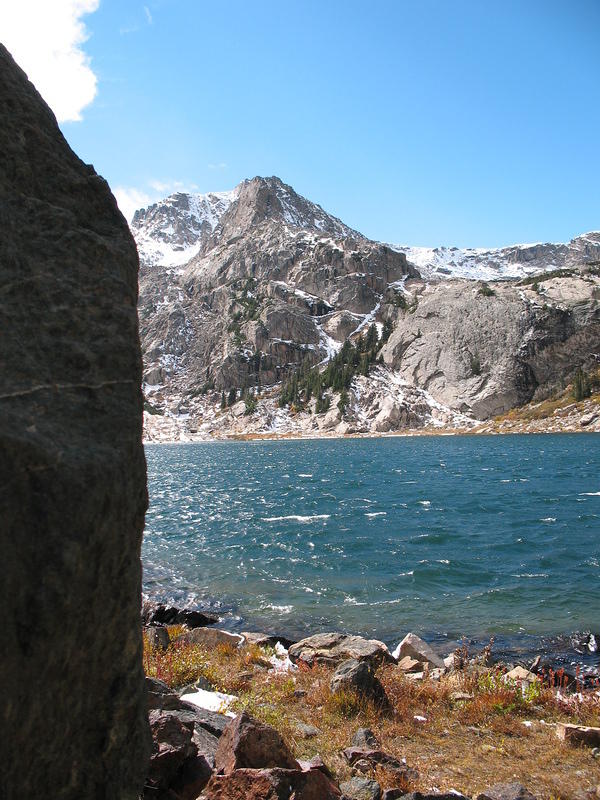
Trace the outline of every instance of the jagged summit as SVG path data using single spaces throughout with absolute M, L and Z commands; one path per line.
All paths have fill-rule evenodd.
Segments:
M 321 206 L 308 200 L 300 195 L 291 187 L 275 176 L 265 178 L 257 177 L 241 182 L 236 189 L 237 201 L 223 217 L 222 222 L 225 233 L 245 230 L 250 226 L 259 224 L 266 220 L 276 220 L 292 227 L 319 233 L 326 233 L 336 238 L 349 237 L 360 239 L 364 238 L 361 234 L 345 225 L 337 218 L 325 212 Z
M 266 222 L 278 223 L 301 230 L 341 238 L 365 239 L 361 234 L 345 225 L 337 218 L 324 211 L 322 207 L 297 194 L 294 189 L 275 176 L 263 178 L 258 176 L 243 181 L 231 191 L 196 194 L 178 192 L 146 208 L 135 212 L 131 225 L 143 265 L 182 266 L 199 253 L 206 251 L 223 239 L 230 239 Z

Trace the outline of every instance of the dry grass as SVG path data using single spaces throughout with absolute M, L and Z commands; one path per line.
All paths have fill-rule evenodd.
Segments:
M 208 651 L 196 646 L 183 648 L 173 644 L 164 652 L 145 650 L 147 673 L 159 676 L 175 687 L 192 681 L 194 675 L 207 677 L 217 689 L 238 695 L 237 709 L 247 709 L 252 715 L 277 728 L 291 745 L 298 758 L 309 758 L 319 753 L 340 781 L 353 775 L 341 754 L 359 727 L 372 727 L 384 750 L 419 771 L 418 780 L 404 780 L 403 790 L 457 789 L 471 796 L 497 782 L 519 780 L 541 799 L 568 800 L 600 785 L 600 760 L 594 758 L 589 748 L 573 747 L 558 740 L 553 723 L 561 720 L 600 726 L 600 696 L 590 694 L 586 700 L 562 702 L 555 689 L 539 686 L 524 694 L 518 686 L 504 683 L 499 672 L 482 668 L 475 672 L 457 673 L 441 681 L 410 682 L 394 665 L 383 666 L 378 673 L 392 706 L 387 712 L 349 691 L 332 696 L 329 685 L 332 669 L 324 667 L 279 674 L 265 668 L 266 651 L 254 646 L 237 649 L 227 646 Z M 399 785 L 397 776 L 380 766 L 367 775 L 379 781 L 384 788 Z M 314 725 L 321 731 L 317 737 L 303 739 L 297 729 L 298 722 Z M 455 692 L 473 695 L 471 700 L 453 700 Z

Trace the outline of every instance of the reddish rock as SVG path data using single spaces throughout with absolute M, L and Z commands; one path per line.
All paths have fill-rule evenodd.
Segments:
M 230 774 L 235 770 L 245 768 L 261 769 L 275 767 L 294 770 L 300 767 L 277 730 L 252 719 L 245 711 L 230 722 L 225 729 L 219 741 L 215 757 L 216 769 L 218 773 Z
M 150 712 L 149 719 L 153 743 L 147 782 L 156 787 L 168 787 L 175 779 L 180 769 L 186 760 L 197 755 L 197 749 L 192 740 L 194 732 L 194 722 L 186 722 L 173 715 L 154 710 Z
M 594 727 L 565 723 L 558 723 L 556 729 L 557 736 L 562 740 L 571 744 L 580 744 L 587 745 L 591 747 L 600 746 L 600 727 Z
M 206 800 L 288 800 L 292 797 L 296 800 L 337 800 L 342 796 L 339 789 L 319 768 L 306 771 L 275 768 L 273 769 L 238 769 L 227 775 L 213 775 L 202 795 Z

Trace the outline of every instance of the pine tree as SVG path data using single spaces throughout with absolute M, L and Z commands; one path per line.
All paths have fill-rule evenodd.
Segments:
M 226 400 L 224 390 L 223 391 L 222 389 L 220 406 L 221 410 L 222 410 L 226 408 Z
M 576 371 L 573 383 L 573 395 L 576 402 L 578 402 L 590 396 L 591 392 L 590 382 L 586 373 L 580 368 Z
M 232 406 L 236 401 L 237 397 L 237 389 L 233 386 L 229 391 L 227 400 L 227 404 L 228 406 Z
M 386 343 L 390 336 L 393 331 L 393 325 L 391 320 L 387 319 L 384 323 L 381 340 L 382 344 Z
M 349 401 L 348 391 L 344 388 L 340 394 L 340 398 L 338 402 L 338 408 L 342 416 L 343 416 Z

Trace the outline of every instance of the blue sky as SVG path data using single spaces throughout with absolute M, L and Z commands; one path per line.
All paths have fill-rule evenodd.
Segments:
M 227 0 L 207 2 L 200 0 L 78 0 L 92 12 L 81 18 L 90 37 L 79 44 L 96 79 L 94 100 L 82 108 L 79 121 L 62 121 L 61 127 L 76 152 L 106 177 L 124 204 L 148 202 L 177 188 L 205 191 L 230 189 L 245 177 L 274 174 L 351 225 L 375 239 L 415 245 L 495 246 L 524 241 L 560 241 L 600 226 L 600 0 L 389 0 L 295 0 Z M 74 7 L 77 0 L 59 0 Z

